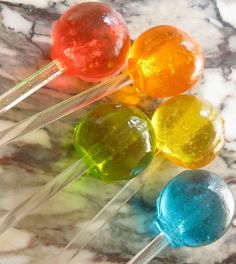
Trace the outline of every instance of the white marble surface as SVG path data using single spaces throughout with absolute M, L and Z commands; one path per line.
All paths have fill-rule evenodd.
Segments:
M 166 0 L 104 0 L 122 13 L 127 23 L 133 40 L 148 27 L 160 24 L 170 24 L 180 27 L 195 37 L 202 45 L 206 59 L 206 67 L 203 80 L 191 92 L 207 99 L 219 108 L 225 121 L 226 133 L 226 144 L 218 158 L 207 167 L 225 178 L 230 185 L 236 197 L 236 34 L 236 0 L 180 0 L 176 1 Z M 0 238 L 0 264 L 41 264 L 48 263 L 86 223 L 121 187 L 117 185 L 105 185 L 90 179 L 84 179 L 81 183 L 72 185 L 49 202 L 37 210 Z M 75 113 L 27 136 L 16 142 L 0 149 L 0 211 L 2 215 L 39 188 L 76 159 L 72 144 L 72 130 L 79 113 Z M 0 88 L 2 93 L 8 89 L 15 83 L 49 62 L 50 38 L 50 30 L 52 22 L 71 5 L 84 1 L 14 0 L 10 1 L 0 1 Z M 159 172 L 157 178 L 145 186 L 133 200 L 123 208 L 113 220 L 81 253 L 76 263 L 90 264 L 97 263 L 124 263 L 150 240 L 150 217 L 153 213 L 153 202 L 155 194 L 167 181 L 181 170 L 166 161 Z M 151 263 L 231 264 L 236 263 L 236 219 L 232 227 L 220 240 L 211 245 L 196 249 L 185 248 L 177 250 L 168 250 Z M 62 76 L 3 116 L 0 122 L 0 130 L 68 97 L 63 91 L 66 84 L 71 94 L 81 90 L 89 85 L 74 78 Z M 150 115 L 153 109 L 148 98 L 143 98 L 138 105 Z M 65 252 L 67 256 L 76 250 L 76 244 Z M 145 212 L 141 213 L 140 206 Z M 58 262 L 63 263 L 63 258 Z

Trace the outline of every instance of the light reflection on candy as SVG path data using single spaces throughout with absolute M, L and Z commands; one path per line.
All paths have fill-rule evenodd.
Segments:
M 118 102 L 126 104 L 135 105 L 133 106 L 138 105 L 143 98 L 146 97 L 143 93 L 137 91 L 137 90 L 134 86 L 130 85 L 128 86 L 115 92 L 109 96 L 109 99 L 113 102 L 118 103 Z

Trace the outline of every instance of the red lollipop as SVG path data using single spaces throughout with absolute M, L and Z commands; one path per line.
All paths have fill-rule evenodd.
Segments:
M 52 39 L 52 44 L 51 55 L 53 59 L 58 59 L 63 62 L 69 74 L 74 75 L 86 81 L 99 81 L 108 77 L 110 77 L 118 72 L 125 62 L 130 43 L 129 35 L 127 27 L 123 19 L 119 13 L 107 5 L 102 3 L 92 2 L 87 3 L 83 3 L 75 6 L 70 9 L 55 23 L 51 33 Z
M 54 60 L 49 64 L 19 83 L 4 94 L 0 96 L 0 114 L 5 112 L 56 77 L 65 71 L 69 74 L 76 76 L 84 80 L 94 82 L 101 81 L 116 74 L 125 62 L 130 45 L 130 40 L 128 30 L 124 20 L 120 14 L 109 6 L 103 3 L 91 2 L 79 4 L 71 8 L 55 22 L 52 32 L 52 46 L 51 55 Z

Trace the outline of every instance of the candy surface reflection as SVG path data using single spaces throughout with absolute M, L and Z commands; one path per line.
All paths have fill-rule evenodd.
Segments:
M 167 238 L 170 243 L 175 247 L 187 246 L 192 247 L 202 246 L 213 242 L 222 236 L 229 227 L 231 223 L 234 213 L 234 200 L 231 191 L 225 182 L 218 176 L 211 172 L 203 170 L 191 170 L 189 171 L 184 171 L 174 178 L 164 189 L 157 200 L 157 217 L 156 221 L 157 225 Z
M 75 147 L 78 153 L 82 156 L 89 158 L 88 165 L 94 165 L 91 172 L 104 181 L 109 182 L 120 180 L 128 180 L 135 176 L 145 169 L 153 158 L 156 147 L 155 133 L 151 124 L 151 123 L 144 113 L 135 107 L 115 104 L 104 104 L 95 108 L 79 123 L 75 129 Z
M 65 64 L 68 73 L 77 76 L 82 79 L 88 81 L 99 81 L 111 76 L 119 71 L 126 59 L 130 44 L 128 29 L 123 19 L 120 14 L 106 4 L 93 2 L 89 2 L 79 4 L 71 8 L 61 16 L 59 20 L 55 23 L 51 33 L 52 37 L 52 44 L 51 55 L 53 59 L 58 59 Z
M 200 45 L 188 35 L 184 32 L 172 26 L 163 25 L 152 28 L 141 34 L 135 41 L 132 46 L 129 56 L 129 72 L 131 77 L 134 81 L 135 86 L 150 96 L 160 98 L 174 96 L 184 92 L 192 87 L 201 77 L 203 72 L 204 62 L 202 51 Z
M 152 122 L 156 133 L 157 143 L 157 148 L 160 149 L 167 158 L 178 165 L 190 168 L 198 168 L 207 164 L 213 160 L 222 147 L 224 142 L 224 129 L 223 122 L 218 111 L 209 102 L 191 95 L 181 95 L 176 97 L 169 99 L 160 105 L 160 106 L 153 115 Z

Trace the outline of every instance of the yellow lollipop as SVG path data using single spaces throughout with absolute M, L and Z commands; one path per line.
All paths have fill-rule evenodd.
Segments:
M 156 132 L 157 142 L 157 146 L 168 159 L 178 165 L 189 168 L 198 168 L 208 164 L 214 159 L 223 145 L 224 139 L 224 130 L 223 121 L 218 112 L 209 102 L 191 95 L 181 95 L 176 97 L 169 99 L 162 104 L 160 106 L 155 112 L 152 118 L 152 123 Z
M 152 123 L 156 134 L 157 146 L 162 153 L 172 162 L 181 166 L 189 168 L 199 168 L 211 162 L 220 150 L 224 142 L 224 131 L 223 122 L 216 108 L 206 101 L 191 95 L 182 95 L 169 99 L 160 105 L 155 112 L 152 118 Z M 81 248 L 84 248 L 119 209 L 122 204 L 127 202 L 143 185 L 146 181 L 152 177 L 157 177 L 157 172 L 161 163 L 164 159 L 161 156 L 160 159 L 155 159 L 151 166 L 152 168 L 141 175 L 128 182 L 93 218 L 86 227 L 75 236 L 67 249 L 76 241 L 81 245 L 76 253 L 73 252 L 73 256 L 69 257 L 70 261 L 76 262 L 77 256 L 80 252 Z M 88 238 L 84 235 L 93 227 L 93 234 Z M 88 136 L 88 131 L 92 131 L 91 128 L 83 134 Z M 135 157 L 137 151 L 132 153 Z M 59 255 L 57 259 L 58 260 L 62 257 Z M 99 224 L 94 227 L 95 222 Z M 115 169 L 111 166 L 111 171 Z M 118 167 L 118 170 L 123 169 Z M 143 263 L 142 261 L 137 263 Z

